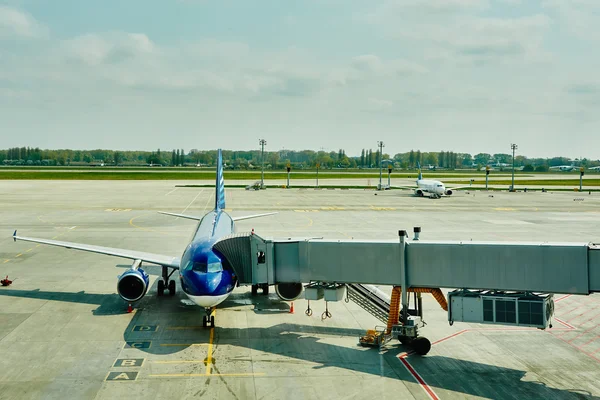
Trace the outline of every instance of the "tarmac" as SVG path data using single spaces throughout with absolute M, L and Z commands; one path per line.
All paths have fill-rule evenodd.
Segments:
M 328 302 L 331 318 L 321 319 L 327 305 L 322 301 L 310 303 L 314 315 L 305 316 L 306 300 L 293 301 L 294 311 L 274 293 L 251 297 L 249 287 L 240 287 L 216 310 L 216 329 L 201 328 L 202 309 L 190 303 L 179 289 L 175 296 L 156 297 L 156 282 L 160 268 L 146 265 L 151 277 L 151 289 L 131 314 L 116 292 L 117 276 L 131 265 L 124 259 L 11 240 L 14 229 L 21 235 L 117 247 L 180 256 L 194 229 L 194 221 L 157 214 L 157 210 L 200 215 L 213 208 L 215 189 L 175 187 L 191 181 L 1 181 L 0 188 L 0 274 L 13 280 L 12 286 L 0 288 L 0 399 L 151 399 L 200 397 L 210 399 L 348 399 L 385 396 L 405 399 L 600 399 L 600 296 L 555 296 L 555 320 L 551 329 L 544 330 L 461 323 L 448 324 L 447 315 L 429 294 L 423 297 L 427 326 L 421 331 L 434 345 L 427 356 L 408 354 L 409 349 L 393 339 L 383 349 L 358 347 L 358 337 L 382 323 L 352 302 Z M 422 227 L 421 239 L 573 241 L 600 243 L 600 194 L 563 192 L 504 192 L 466 191 L 441 199 L 416 198 L 407 191 L 280 189 L 253 191 L 227 189 L 227 210 L 234 216 L 279 210 L 278 215 L 237 222 L 238 232 L 254 230 L 263 237 L 306 237 L 378 239 L 397 239 L 398 230 Z

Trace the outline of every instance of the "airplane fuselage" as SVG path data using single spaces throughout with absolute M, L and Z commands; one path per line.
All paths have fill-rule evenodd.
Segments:
M 424 179 L 419 179 L 416 181 L 417 187 L 415 190 L 415 194 L 422 196 L 425 192 L 433 195 L 441 196 L 445 194 L 446 190 L 445 185 L 441 181 Z
M 233 219 L 225 212 L 221 210 L 213 210 L 205 215 L 199 222 L 192 239 L 186 248 L 181 259 L 179 274 L 181 287 L 185 294 L 196 304 L 206 308 L 215 307 L 226 299 L 236 286 L 237 279 L 232 269 L 224 266 L 221 259 L 212 249 L 215 242 L 223 237 L 234 233 L 235 227 Z

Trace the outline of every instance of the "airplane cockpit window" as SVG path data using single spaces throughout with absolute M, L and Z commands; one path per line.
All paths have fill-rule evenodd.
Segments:
M 189 261 L 184 269 L 188 270 L 192 270 L 197 272 L 210 273 L 219 272 L 223 270 L 220 262 L 212 262 L 210 263 Z

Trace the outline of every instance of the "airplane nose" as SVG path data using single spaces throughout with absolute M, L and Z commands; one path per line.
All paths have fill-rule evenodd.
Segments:
M 184 271 L 182 274 L 182 287 L 185 292 L 189 294 L 198 296 L 210 294 L 216 291 L 220 281 L 219 274 L 215 274 L 199 273 L 195 271 Z

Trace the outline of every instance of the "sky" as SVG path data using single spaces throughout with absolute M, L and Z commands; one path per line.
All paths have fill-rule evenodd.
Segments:
M 46 148 L 145 150 L 196 149 L 259 149 L 259 139 L 267 139 L 266 150 L 345 150 L 348 155 L 359 155 L 362 148 L 376 149 L 378 141 L 384 141 L 386 154 L 413 150 L 479 153 L 510 153 L 511 142 L 518 145 L 517 153 L 532 157 L 560 156 L 600 159 L 600 50 L 600 1 L 596 0 L 222 0 L 125 1 L 37 0 L 0 0 L 0 148 L 23 146 Z

